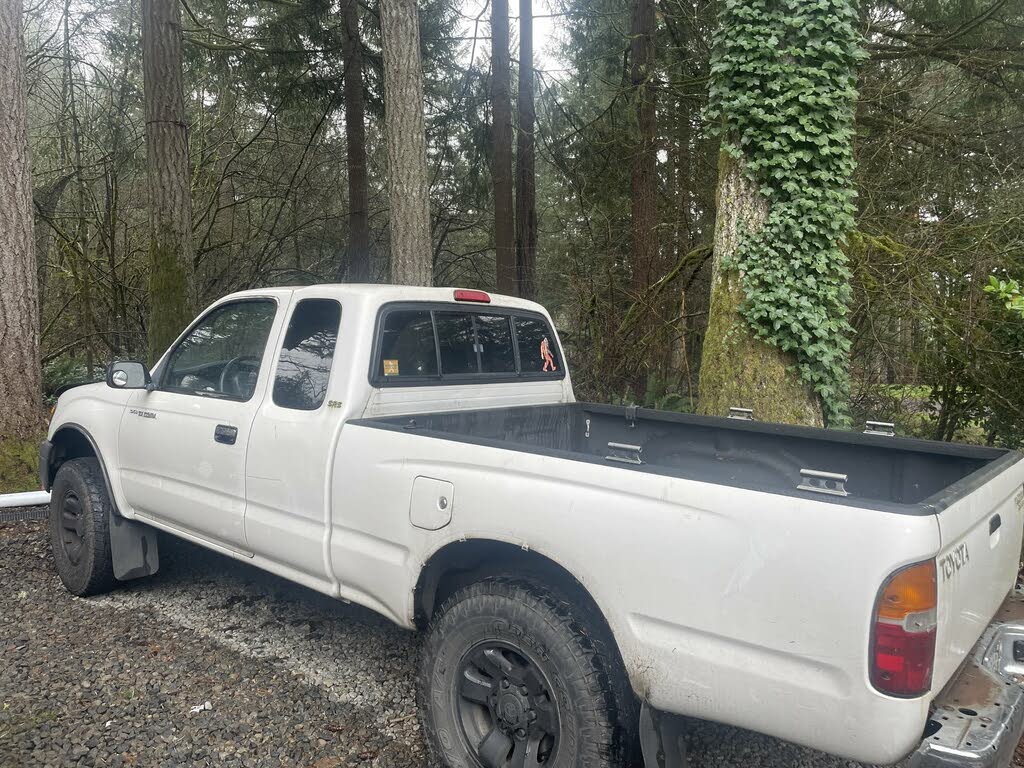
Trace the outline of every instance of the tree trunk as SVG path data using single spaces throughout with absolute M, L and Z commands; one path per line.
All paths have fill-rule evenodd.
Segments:
M 75 83 L 70 44 L 70 0 L 65 1 L 63 19 L 63 46 L 66 107 L 70 121 L 71 149 L 71 163 L 74 172 L 76 195 L 76 223 L 74 240 L 69 251 L 69 262 L 78 298 L 77 305 L 79 320 L 78 331 L 85 341 L 82 345 L 85 354 L 86 377 L 92 379 L 94 372 L 93 338 L 96 329 L 92 311 L 92 282 L 91 278 L 88 191 L 83 173 L 82 130 L 78 115 Z
M 515 190 L 516 200 L 516 251 L 517 295 L 530 300 L 536 297 L 536 261 L 537 239 L 535 151 L 535 119 L 532 0 L 519 0 L 520 34 L 517 104 L 517 141 Z
M 736 271 L 723 268 L 722 263 L 729 260 L 736 252 L 743 229 L 755 234 L 763 227 L 768 211 L 767 201 L 759 192 L 756 185 L 743 174 L 740 164 L 723 151 L 720 156 L 720 171 L 715 231 L 710 311 L 702 356 L 699 405 L 701 412 L 707 415 L 725 416 L 731 406 L 752 408 L 756 419 L 763 421 L 823 426 L 821 403 L 817 395 L 792 372 L 796 364 L 795 357 L 756 338 L 739 311 L 744 299 L 741 275 Z
M 653 0 L 635 0 L 633 8 L 630 61 L 630 77 L 637 121 L 636 142 L 633 152 L 631 209 L 632 231 L 632 281 L 635 300 L 642 302 L 650 285 L 657 277 L 658 242 L 657 235 L 657 149 L 655 141 L 656 121 L 654 82 L 654 46 L 655 16 Z
M 41 424 L 41 368 L 39 350 L 39 315 L 33 227 L 32 180 L 28 139 L 24 41 L 22 35 L 22 0 L 6 0 L 0 4 L 0 109 L 0 215 L 0 360 L 0 437 L 31 438 Z
M 182 39 L 181 11 L 178 0 L 142 0 L 142 26 L 146 129 L 150 214 L 150 277 L 149 288 L 150 310 L 148 333 L 150 361 L 155 361 L 192 319 L 192 280 L 194 252 L 191 234 L 191 178 L 189 166 L 187 127 L 184 107 L 181 45 Z
M 495 245 L 497 280 L 496 286 L 499 293 L 515 294 L 517 281 L 516 266 L 515 223 L 513 206 L 512 165 L 512 135 L 508 0 L 492 0 L 491 29 L 491 82 L 490 95 L 492 118 L 491 171 L 494 197 Z
M 349 238 L 347 259 L 338 267 L 338 278 L 354 282 L 366 282 L 370 280 L 370 246 L 369 207 L 363 75 L 363 51 L 359 27 L 358 0 L 342 0 L 343 26 L 342 44 L 345 70 L 344 81 L 344 106 L 347 152 L 347 166 L 349 201 Z
M 416 0 L 381 0 L 380 8 L 384 61 L 385 126 L 389 172 L 391 281 L 396 284 L 432 285 L 433 279 L 428 178 L 418 15 Z

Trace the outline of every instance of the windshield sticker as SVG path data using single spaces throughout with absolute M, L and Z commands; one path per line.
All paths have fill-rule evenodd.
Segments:
M 541 357 L 544 361 L 543 371 L 556 371 L 557 369 L 552 355 L 550 351 L 549 340 L 545 335 L 542 340 L 540 346 L 540 353 Z
M 383 361 L 384 375 L 389 376 L 399 375 L 399 361 L 396 359 L 386 359 Z

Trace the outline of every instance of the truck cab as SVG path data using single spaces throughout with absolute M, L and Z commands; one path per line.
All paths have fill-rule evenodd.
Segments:
M 483 292 L 410 287 L 339 285 L 247 291 L 228 296 L 208 307 L 146 374 L 132 365 L 131 376 L 146 378 L 142 387 L 92 385 L 74 389 L 62 398 L 54 422 L 85 436 L 103 460 L 112 499 L 122 517 L 142 521 L 231 553 L 260 557 L 275 572 L 320 590 L 339 591 L 323 560 L 311 562 L 310 551 L 321 547 L 333 504 L 344 504 L 344 489 L 332 487 L 329 476 L 340 435 L 347 422 L 356 418 L 440 410 L 568 402 L 574 397 L 551 320 L 539 305 L 503 296 L 499 310 Z M 435 320 L 440 344 L 424 343 L 424 334 L 433 337 Z M 551 364 L 539 354 L 546 338 Z

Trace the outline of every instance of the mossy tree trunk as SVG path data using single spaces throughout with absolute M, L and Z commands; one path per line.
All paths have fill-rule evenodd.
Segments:
M 0 291 L 0 388 L 0 437 L 30 438 L 41 425 L 41 389 L 38 294 L 33 232 L 32 178 L 27 128 L 24 42 L 22 34 L 22 0 L 5 0 L 0 6 L 0 180 Z
M 722 151 L 717 204 L 710 309 L 702 356 L 699 409 L 705 415 L 725 416 L 731 406 L 753 409 L 755 418 L 762 421 L 819 426 L 824 425 L 820 398 L 802 381 L 796 369 L 796 357 L 756 338 L 740 311 L 744 298 L 741 273 L 727 266 L 737 250 L 743 230 L 753 234 L 761 229 L 768 215 L 768 200 L 758 192 L 756 184 L 745 176 L 739 162 Z
M 193 299 L 191 286 L 194 252 L 191 230 L 191 177 L 188 155 L 187 125 L 184 106 L 181 45 L 182 26 L 179 0 L 142 0 L 143 63 L 146 118 L 146 133 L 150 210 L 150 276 L 149 289 L 150 311 L 148 333 L 149 359 L 154 363 L 191 320 Z

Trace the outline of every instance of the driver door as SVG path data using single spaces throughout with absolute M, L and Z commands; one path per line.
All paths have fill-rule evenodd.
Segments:
M 268 340 L 277 337 L 279 328 L 277 300 L 270 297 L 232 301 L 213 308 L 182 337 L 162 362 L 154 391 L 134 391 L 122 418 L 118 443 L 120 474 L 126 499 L 136 515 L 238 551 L 247 550 L 244 533 L 246 448 L 253 419 L 266 391 L 270 361 L 267 356 Z

